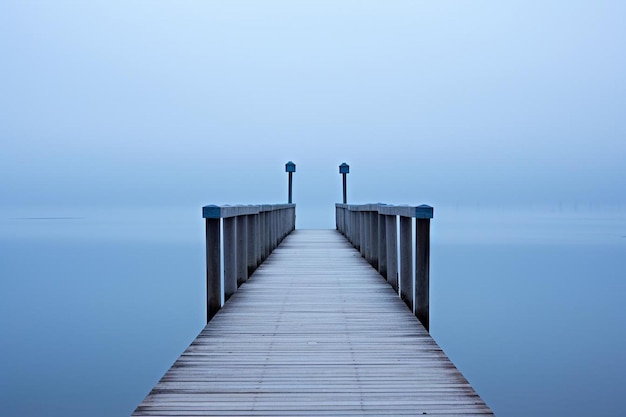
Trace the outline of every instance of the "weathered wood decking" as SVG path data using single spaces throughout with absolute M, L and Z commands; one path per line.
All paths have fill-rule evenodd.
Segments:
M 134 412 L 135 416 L 182 416 L 393 415 L 486 415 L 493 414 L 389 285 L 337 231 L 297 230 L 290 234 L 214 317 Z

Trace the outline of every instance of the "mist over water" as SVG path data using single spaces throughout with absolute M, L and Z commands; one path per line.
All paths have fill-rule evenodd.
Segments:
M 1 0 L 0 11 L 0 416 L 105 416 L 129 414 L 204 325 L 204 227 L 200 212 L 203 204 L 279 203 L 287 200 L 284 162 L 295 161 L 294 188 L 298 228 L 334 228 L 334 203 L 342 197 L 338 164 L 349 162 L 348 202 L 432 205 L 431 328 L 434 337 L 499 416 L 620 416 L 625 374 L 624 307 L 625 248 L 626 72 L 626 2 L 619 0 L 573 1 L 494 0 L 474 1 L 373 0 L 256 1 Z
M 45 210 L 3 210 L 0 219 L 0 331 L 4 336 L 0 349 L 0 414 L 8 416 L 95 416 L 128 415 L 200 331 L 204 323 L 204 230 L 199 207 L 90 209 L 77 207 Z M 622 302 L 626 272 L 626 216 L 623 210 L 511 210 L 480 208 L 436 208 L 432 226 L 431 276 L 431 334 L 498 416 L 618 415 L 626 365 L 622 355 L 626 348 L 626 311 Z M 315 213 L 333 212 L 331 208 L 298 212 L 299 223 Z M 320 221 L 319 227 L 332 227 Z

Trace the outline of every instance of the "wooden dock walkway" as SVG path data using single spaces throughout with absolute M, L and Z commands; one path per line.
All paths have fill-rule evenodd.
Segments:
M 336 230 L 295 230 L 283 241 L 216 314 L 134 412 L 133 416 L 292 416 L 387 415 L 391 416 L 456 415 L 492 415 L 491 411 L 444 353 L 394 290 L 345 238 Z

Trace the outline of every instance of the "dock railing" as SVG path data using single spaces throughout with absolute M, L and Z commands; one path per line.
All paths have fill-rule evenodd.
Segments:
M 413 206 L 400 206 L 378 203 L 357 205 L 351 204 L 336 204 L 336 227 L 362 255 L 390 284 L 420 321 L 427 331 L 429 330 L 429 269 L 430 247 L 430 220 L 433 216 L 433 207 L 427 205 Z M 415 219 L 415 261 L 413 257 L 413 219 Z
M 203 207 L 202 214 L 206 224 L 206 266 L 207 288 L 207 323 L 222 308 L 222 299 L 226 302 L 236 291 L 239 286 L 246 281 L 261 263 L 265 260 L 287 235 L 295 229 L 295 204 L 247 205 L 227 206 L 208 205 Z M 223 261 L 223 286 L 222 283 L 222 259 Z

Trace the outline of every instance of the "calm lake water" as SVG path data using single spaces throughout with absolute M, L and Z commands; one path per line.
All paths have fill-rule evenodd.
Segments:
M 128 416 L 204 325 L 204 231 L 199 207 L 98 209 L 76 207 L 63 209 L 17 208 L 0 210 L 0 416 Z M 431 333 L 498 416 L 624 416 L 622 401 L 626 385 L 626 211 L 622 208 L 563 210 L 551 209 L 436 209 L 432 227 L 431 280 Z M 332 227 L 333 209 L 298 208 L 298 227 Z M 323 219 L 321 225 L 307 219 Z

